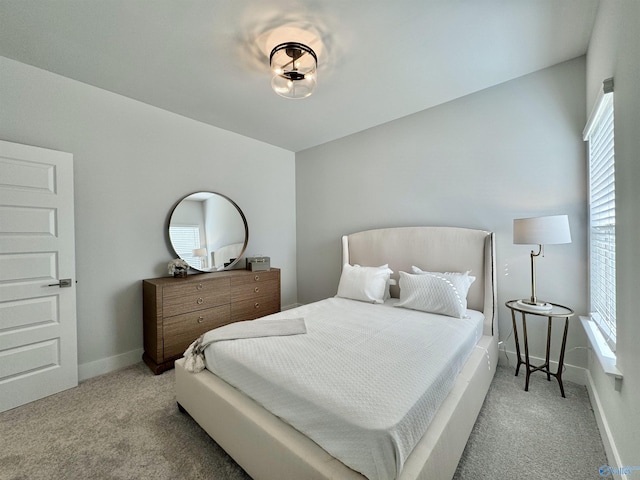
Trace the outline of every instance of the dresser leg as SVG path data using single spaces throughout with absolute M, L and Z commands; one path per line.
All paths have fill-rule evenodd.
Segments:
M 146 352 L 144 352 L 142 358 L 144 362 L 151 370 L 156 376 L 167 370 L 174 367 L 170 364 L 159 364 L 154 361 Z

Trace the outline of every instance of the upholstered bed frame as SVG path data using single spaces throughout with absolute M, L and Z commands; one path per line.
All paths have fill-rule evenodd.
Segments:
M 464 366 L 448 396 L 440 407 L 426 432 L 404 464 L 399 480 L 420 479 L 443 480 L 452 478 L 495 372 L 498 356 L 498 333 L 497 329 L 494 234 L 486 231 L 451 227 L 405 227 L 373 230 L 356 233 L 342 237 L 343 263 L 377 266 L 388 263 L 393 272 L 410 271 L 412 264 L 429 271 L 471 271 L 477 278 L 468 293 L 468 308 L 483 312 L 485 317 L 483 335 Z M 176 361 L 176 395 L 178 404 L 255 480 L 327 480 L 331 479 L 364 480 L 363 476 L 347 467 L 301 433 L 207 370 L 194 374 L 186 372 L 183 359 Z M 398 297 L 398 288 L 391 286 L 391 295 Z

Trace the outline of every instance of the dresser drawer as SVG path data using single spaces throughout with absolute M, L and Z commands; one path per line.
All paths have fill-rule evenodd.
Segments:
M 280 312 L 280 303 L 279 298 L 275 298 L 272 296 L 268 296 L 264 297 L 259 297 L 255 299 L 231 303 L 231 322 L 239 321 L 250 320 L 274 313 Z
M 166 301 L 171 298 L 198 294 L 203 295 L 207 295 L 218 292 L 218 291 L 228 289 L 229 283 L 229 278 L 220 278 L 218 279 L 208 279 L 201 281 L 190 280 L 183 283 L 179 281 L 176 283 L 169 285 L 165 285 L 163 289 L 163 300 Z
M 230 303 L 230 296 L 229 283 L 228 279 L 222 279 L 220 280 L 212 280 L 200 282 L 194 282 L 182 285 L 173 285 L 164 287 L 163 292 L 163 316 L 168 317 L 193 311 L 206 309 Z
M 230 306 L 229 304 L 217 307 L 186 314 L 174 316 L 163 321 L 164 343 L 164 358 L 166 359 L 183 354 L 190 344 L 200 335 L 210 330 L 226 324 L 230 322 Z
M 231 286 L 232 290 L 239 286 L 243 285 L 252 284 L 258 284 L 263 282 L 274 281 L 279 281 L 279 270 L 273 269 L 272 270 L 266 271 L 247 272 L 247 274 L 231 278 Z
M 259 299 L 257 298 L 267 296 L 273 297 L 279 295 L 279 284 L 277 280 L 270 280 L 268 281 L 262 281 L 232 286 L 231 291 L 231 301 L 236 302 Z

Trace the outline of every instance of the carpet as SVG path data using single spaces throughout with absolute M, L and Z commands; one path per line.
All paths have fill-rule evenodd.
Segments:
M 601 479 L 599 468 L 608 463 L 586 387 L 563 380 L 566 398 L 561 396 L 558 384 L 554 376 L 548 382 L 545 374 L 538 372 L 531 374 L 528 393 L 524 391 L 525 375 L 521 367 L 519 376 L 515 377 L 513 368 L 498 367 L 497 371 L 455 474 L 454 480 L 488 479 L 497 480 L 535 480 L 574 479 L 578 480 Z
M 175 403 L 173 370 L 156 377 L 141 363 L 125 369 L 85 381 L 75 388 L 0 414 L 0 480 L 77 479 L 121 480 L 129 479 L 178 480 L 249 480 L 248 476 L 189 416 L 179 412 Z M 599 478 L 598 468 L 607 462 L 585 388 L 565 382 L 566 399 L 561 397 L 555 379 L 548 383 L 544 375 L 532 375 L 529 393 L 523 391 L 524 376 L 514 377 L 513 370 L 499 367 L 497 373 L 455 476 L 456 480 L 481 479 L 580 479 Z

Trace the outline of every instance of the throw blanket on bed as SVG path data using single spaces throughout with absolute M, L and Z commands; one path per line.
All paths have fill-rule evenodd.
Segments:
M 306 326 L 303 318 L 292 318 L 257 322 L 253 320 L 233 323 L 211 330 L 202 335 L 192 343 L 184 353 L 185 361 L 185 369 L 190 372 L 197 373 L 203 370 L 205 366 L 203 352 L 206 347 L 215 342 L 242 339 L 263 337 L 297 335 L 306 333 Z

